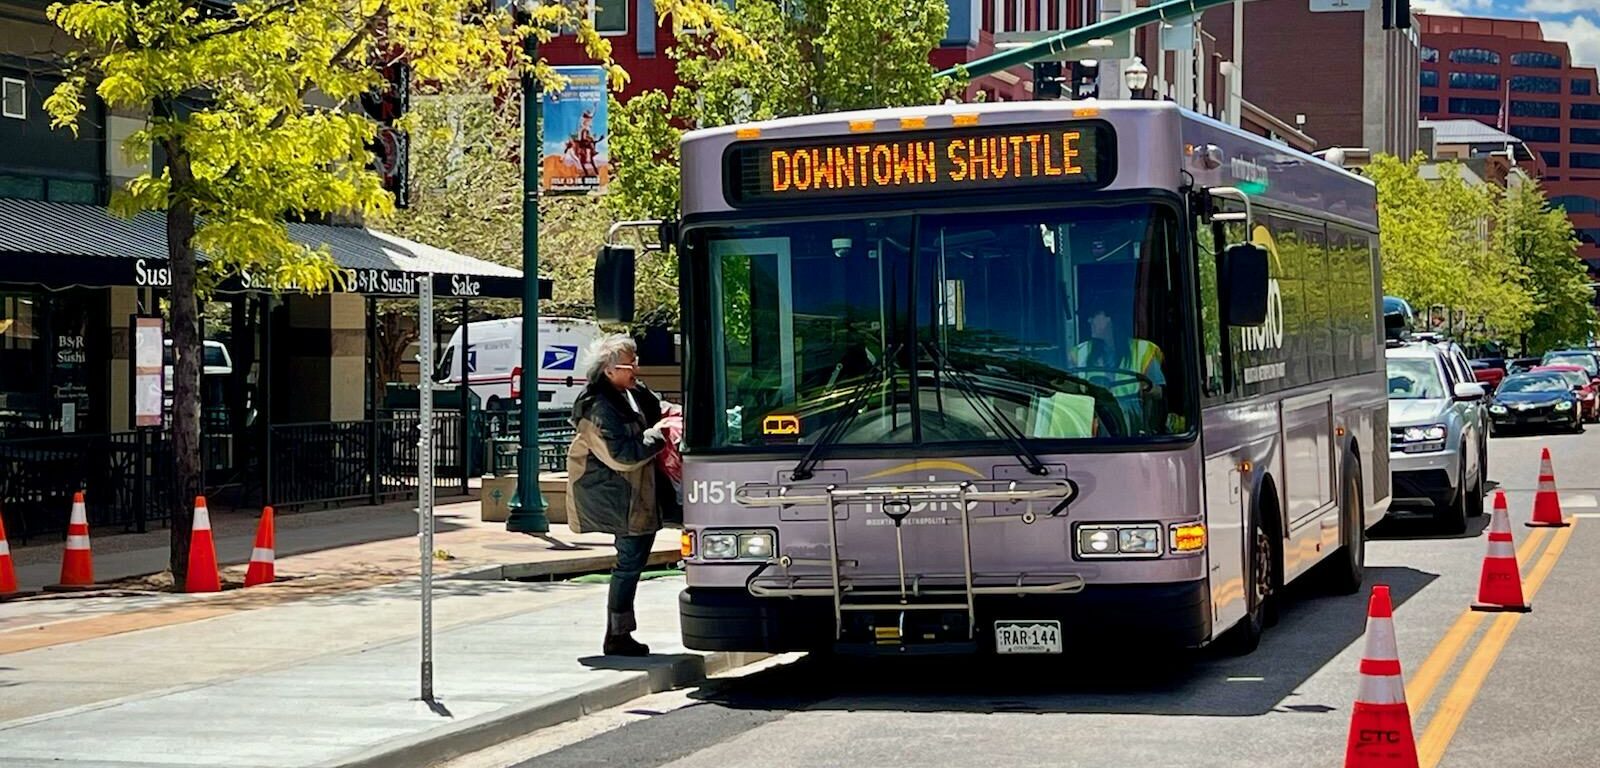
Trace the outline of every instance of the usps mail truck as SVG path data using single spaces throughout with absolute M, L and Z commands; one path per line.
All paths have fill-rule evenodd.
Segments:
M 522 389 L 533 383 L 521 373 L 522 318 L 470 322 L 466 336 L 465 361 L 471 389 L 489 410 L 505 407 L 521 396 Z M 537 376 L 540 407 L 553 410 L 570 408 L 585 384 L 584 367 L 590 346 L 604 335 L 597 322 L 585 319 L 540 317 L 539 321 L 540 367 Z M 458 327 L 439 354 L 434 378 L 439 386 L 454 388 L 462 382 L 462 329 Z

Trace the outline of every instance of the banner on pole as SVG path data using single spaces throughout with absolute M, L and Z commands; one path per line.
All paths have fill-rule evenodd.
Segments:
M 607 78 L 604 68 L 597 66 L 555 67 L 556 72 L 568 80 L 566 87 L 559 91 L 545 91 L 542 96 L 543 124 L 543 142 L 541 164 L 541 191 L 546 194 L 605 194 L 612 172 L 609 157 L 609 141 Z

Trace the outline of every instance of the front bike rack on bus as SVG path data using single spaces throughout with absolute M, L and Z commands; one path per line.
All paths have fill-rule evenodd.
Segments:
M 968 640 L 975 639 L 977 595 L 1008 595 L 1069 594 L 1081 591 L 1086 583 L 1078 574 L 1027 573 L 1004 577 L 1011 583 L 977 584 L 983 576 L 974 571 L 971 541 L 972 525 L 1016 523 L 1032 526 L 1039 518 L 1034 504 L 1049 502 L 1045 517 L 1060 516 L 1078 492 L 1074 482 L 1063 479 L 1030 479 L 1026 480 L 989 480 L 901 485 L 777 485 L 750 482 L 735 489 L 734 501 L 748 507 L 822 506 L 827 514 L 829 553 L 828 559 L 800 558 L 782 554 L 769 561 L 763 569 L 776 565 L 784 570 L 786 584 L 763 584 L 760 571 L 747 585 L 748 592 L 757 597 L 831 597 L 835 622 L 835 641 L 842 639 L 846 611 L 966 611 Z M 837 506 L 841 504 L 872 505 L 894 524 L 897 561 L 897 591 L 871 587 L 870 580 L 842 575 L 841 567 L 858 568 L 860 561 L 840 559 Z M 963 569 L 960 574 L 920 574 L 907 581 L 901 525 L 921 509 L 946 508 L 952 503 L 959 512 L 962 538 Z M 973 518 L 970 507 L 975 503 L 1026 504 L 1024 512 Z M 829 569 L 827 586 L 804 586 L 807 576 L 788 574 L 790 567 L 821 567 Z M 960 578 L 962 588 L 922 587 L 923 581 L 951 581 Z M 920 602 L 920 598 L 961 596 L 962 602 Z M 1047 578 L 1045 583 L 1024 583 Z M 847 601 L 847 593 L 859 599 Z

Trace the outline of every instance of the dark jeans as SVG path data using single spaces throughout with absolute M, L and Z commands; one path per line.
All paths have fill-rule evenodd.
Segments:
M 640 536 L 615 535 L 615 547 L 617 551 L 617 562 L 611 573 L 608 600 L 608 635 L 629 633 L 637 629 L 634 604 L 640 577 L 645 567 L 655 539 L 654 533 Z

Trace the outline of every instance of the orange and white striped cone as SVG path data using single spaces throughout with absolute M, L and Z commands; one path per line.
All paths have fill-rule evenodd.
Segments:
M 1372 588 L 1365 637 L 1365 649 L 1360 665 L 1360 684 L 1353 708 L 1344 768 L 1418 768 L 1419 763 L 1397 650 L 1389 586 L 1377 585 Z
M 19 588 L 15 573 L 14 565 L 4 527 L 3 514 L 0 514 L 0 602 L 12 599 L 28 596 L 36 592 L 24 592 Z
M 1524 524 L 1529 527 L 1565 527 L 1569 525 L 1564 519 L 1556 486 L 1549 449 L 1543 448 L 1538 483 L 1531 520 Z
M 1528 612 L 1532 608 L 1524 600 L 1519 568 L 1516 556 L 1504 492 L 1497 490 L 1488 538 L 1488 549 L 1482 566 L 1478 599 L 1471 607 L 1474 611 L 1503 612 Z
M 274 514 L 272 506 L 266 506 L 263 510 L 245 579 L 244 586 L 248 587 L 272 583 L 275 579 L 275 545 Z
M 91 547 L 84 495 L 81 491 L 75 493 L 73 501 L 63 556 L 59 583 L 46 588 L 52 591 L 71 591 L 97 588 L 94 579 Z
M 202 495 L 195 500 L 188 566 L 184 588 L 186 593 L 217 592 L 221 590 L 220 575 L 206 500 Z

